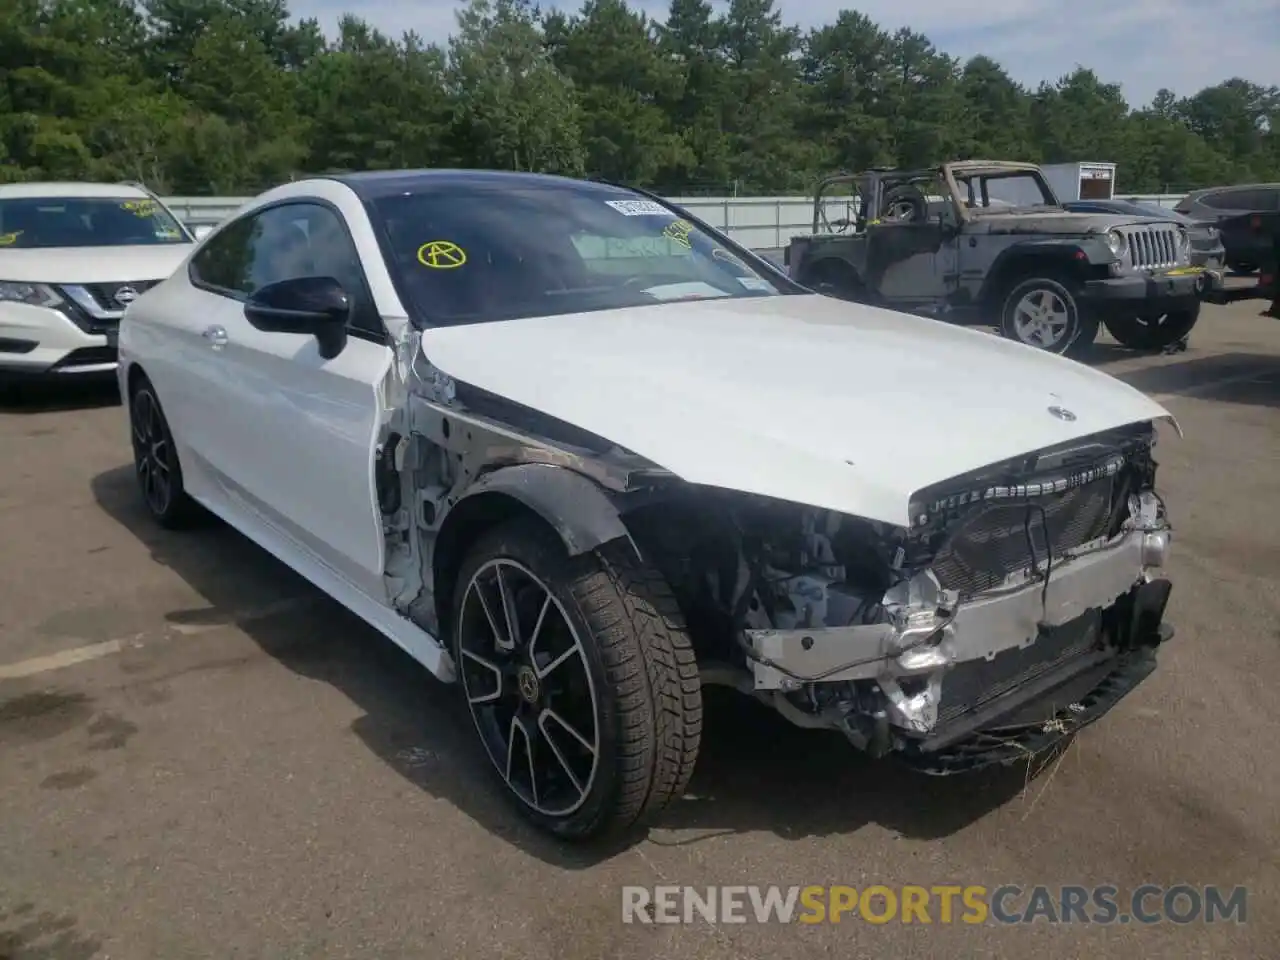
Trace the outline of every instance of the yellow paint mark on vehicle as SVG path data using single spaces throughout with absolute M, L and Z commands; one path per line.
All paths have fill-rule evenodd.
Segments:
M 433 269 L 453 269 L 464 265 L 467 261 L 466 252 L 453 241 L 435 240 L 425 243 L 419 247 L 417 253 L 417 259 L 423 266 Z
M 693 225 L 685 220 L 677 220 L 668 224 L 663 230 L 663 236 L 691 250 L 691 242 L 689 237 L 693 230 Z
M 15 244 L 18 238 L 24 231 L 19 230 L 8 233 L 0 234 L 0 247 L 9 246 Z
M 1189 266 L 1176 268 L 1166 271 L 1165 276 L 1171 276 L 1192 275 L 1204 272 L 1204 268 L 1197 266 Z
M 121 209 L 128 211 L 141 218 L 148 218 L 154 216 L 157 211 L 157 204 L 151 200 L 142 199 L 125 201 L 121 203 Z

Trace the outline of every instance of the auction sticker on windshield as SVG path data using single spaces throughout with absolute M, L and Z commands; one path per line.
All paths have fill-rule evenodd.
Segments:
M 660 204 L 649 200 L 614 200 L 605 201 L 607 205 L 626 216 L 670 216 L 672 212 Z

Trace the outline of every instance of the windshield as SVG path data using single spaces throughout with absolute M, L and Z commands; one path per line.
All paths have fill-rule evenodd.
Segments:
M 389 265 L 416 314 L 428 325 L 452 325 L 640 306 L 675 300 L 776 296 L 785 282 L 730 250 L 722 236 L 700 229 L 656 201 L 618 188 L 586 183 L 546 185 L 466 185 L 380 198 L 371 203 Z
M 1005 173 L 962 175 L 956 174 L 956 180 L 962 194 L 960 199 L 969 209 L 980 211 L 988 209 L 992 212 L 1009 212 L 1010 208 L 1019 208 L 1055 206 L 1057 200 L 1039 175 L 1028 171 L 1015 171 Z
M 190 242 L 178 222 L 157 202 L 148 198 L 24 198 L 0 200 L 0 248 L 20 248 L 112 247 L 134 245 L 158 245 Z

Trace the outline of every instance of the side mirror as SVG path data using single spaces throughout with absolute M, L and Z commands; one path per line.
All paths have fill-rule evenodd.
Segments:
M 314 276 L 292 278 L 265 285 L 254 292 L 247 301 L 244 310 L 245 316 L 254 327 L 267 332 L 291 333 L 316 336 L 323 359 L 333 359 L 346 345 L 346 325 L 352 314 L 353 304 L 342 286 L 335 278 Z

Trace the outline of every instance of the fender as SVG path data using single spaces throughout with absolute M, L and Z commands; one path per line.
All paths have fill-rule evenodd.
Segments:
M 585 476 L 566 467 L 539 463 L 521 463 L 498 467 L 480 476 L 456 501 L 442 519 L 438 533 L 427 544 L 428 568 L 423 573 L 435 602 L 425 609 L 434 634 L 447 637 L 450 626 L 450 610 L 459 564 L 472 538 L 495 523 L 500 523 L 525 508 L 541 518 L 555 530 L 570 556 L 581 555 L 623 537 L 639 558 L 639 552 L 614 505 L 602 488 Z
M 453 506 L 451 514 L 473 497 L 496 492 L 506 494 L 535 512 L 557 531 L 570 555 L 580 555 L 621 537 L 631 538 L 615 505 L 598 485 L 586 477 L 568 468 L 545 464 L 527 463 L 499 468 L 480 477 Z
M 978 300 L 983 300 L 993 292 L 1003 280 L 1004 273 L 1014 261 L 1027 258 L 1059 261 L 1075 269 L 1103 266 L 1112 260 L 1109 249 L 1089 237 L 1052 236 L 1021 240 L 1001 250 L 986 270 Z M 1083 261 L 1078 256 L 1081 252 L 1085 256 Z

